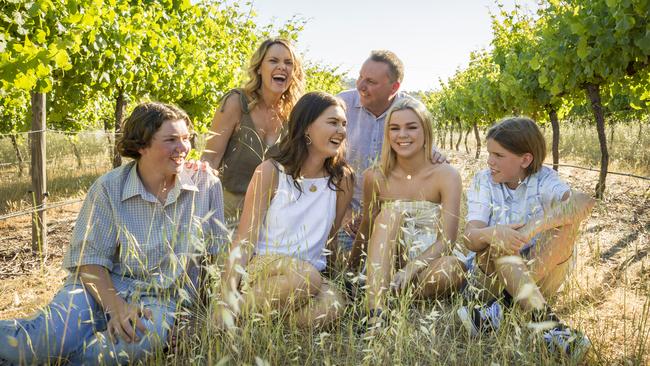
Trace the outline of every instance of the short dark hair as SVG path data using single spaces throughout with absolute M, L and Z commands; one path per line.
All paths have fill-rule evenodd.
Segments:
M 393 82 L 402 82 L 404 75 L 404 67 L 402 61 L 398 58 L 396 54 L 391 51 L 387 50 L 372 50 L 369 59 L 376 62 L 381 62 L 387 64 L 389 68 L 389 79 Z
M 526 169 L 527 176 L 536 173 L 541 167 L 546 156 L 546 144 L 544 136 L 535 122 L 531 119 L 527 117 L 509 117 L 503 119 L 491 128 L 488 132 L 486 139 L 492 139 L 497 142 L 505 149 L 517 155 L 522 155 L 529 152 L 533 157 L 531 164 Z
M 141 156 L 139 150 L 147 147 L 150 145 L 152 137 L 165 121 L 184 120 L 190 132 L 192 129 L 192 124 L 190 119 L 186 112 L 174 105 L 157 102 L 148 102 L 137 105 L 132 113 L 122 124 L 121 135 L 117 139 L 116 144 L 118 152 L 123 156 L 132 158 L 137 160 Z

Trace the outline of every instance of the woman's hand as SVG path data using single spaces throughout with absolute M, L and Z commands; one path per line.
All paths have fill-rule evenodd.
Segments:
M 448 157 L 436 149 L 433 149 L 432 152 L 432 162 L 435 164 L 449 163 Z
M 152 314 L 151 310 L 134 304 L 130 304 L 122 300 L 115 305 L 110 309 L 107 310 L 110 317 L 107 326 L 110 339 L 115 343 L 117 343 L 119 337 L 128 343 L 139 342 L 140 338 L 136 335 L 136 330 L 138 330 L 142 333 L 146 333 L 147 329 L 142 321 L 141 316 L 149 320 L 152 318 Z
M 420 264 L 418 260 L 411 261 L 405 266 L 396 273 L 391 284 L 391 286 L 395 292 L 400 292 L 404 290 L 413 280 L 413 278 L 427 265 Z
M 507 255 L 517 255 L 521 249 L 528 241 L 526 235 L 518 231 L 517 230 L 525 224 L 522 223 L 518 224 L 513 224 L 503 225 L 499 224 L 495 225 L 492 235 L 491 246 L 497 250 L 500 254 Z
M 218 170 L 211 167 L 209 162 L 205 161 L 197 160 L 190 159 L 192 160 L 187 160 L 185 163 L 185 167 L 188 169 L 196 171 L 206 171 L 212 175 L 216 177 L 218 177 Z

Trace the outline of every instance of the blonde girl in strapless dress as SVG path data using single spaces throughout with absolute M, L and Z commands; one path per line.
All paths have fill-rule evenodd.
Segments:
M 387 292 L 392 289 L 399 292 L 412 285 L 416 296 L 427 298 L 443 296 L 461 288 L 464 282 L 464 264 L 452 253 L 458 230 L 460 201 L 462 189 L 460 176 L 457 170 L 448 164 L 434 164 L 431 159 L 432 137 L 431 119 L 424 105 L 416 100 L 405 99 L 396 103 L 387 114 L 381 160 L 377 166 L 370 168 L 364 172 L 363 217 L 349 260 L 350 268 L 357 270 L 365 253 L 368 316 L 367 324 L 369 328 L 381 327 Z

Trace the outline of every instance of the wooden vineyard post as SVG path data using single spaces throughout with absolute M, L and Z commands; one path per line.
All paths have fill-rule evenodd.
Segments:
M 45 133 L 46 119 L 46 98 L 44 93 L 31 92 L 32 113 L 31 138 L 31 171 L 33 200 L 35 211 L 32 215 L 32 250 L 39 253 L 42 257 L 46 251 L 47 245 L 47 224 L 45 206 L 47 202 L 46 175 L 46 137 Z

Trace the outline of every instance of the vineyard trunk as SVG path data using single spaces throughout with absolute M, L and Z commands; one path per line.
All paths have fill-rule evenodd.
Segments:
M 122 122 L 123 120 L 126 108 L 126 102 L 123 90 L 119 88 L 118 95 L 116 99 L 115 110 L 115 134 L 114 141 L 116 141 L 121 131 Z M 121 156 L 117 149 L 117 144 L 115 144 L 113 150 L 113 167 L 115 168 L 121 166 L 122 162 Z
M 460 119 L 457 116 L 456 121 L 458 128 L 458 138 L 456 142 L 455 150 L 458 151 L 459 151 L 459 146 L 462 139 L 462 127 Z
M 446 124 L 442 123 L 440 127 L 440 131 L 439 135 L 441 136 L 441 148 L 444 149 L 446 148 Z
M 475 121 L 473 124 L 474 135 L 476 140 L 476 153 L 475 157 L 477 160 L 480 156 L 480 152 L 481 146 L 480 137 L 477 124 Z
M 82 160 L 80 152 L 76 143 L 75 142 L 75 138 L 71 136 L 66 137 L 70 143 L 72 147 L 73 153 L 75 156 L 77 163 L 78 168 L 81 169 L 82 167 Z
M 449 126 L 449 150 L 452 150 L 453 148 L 453 121 L 450 121 Z
M 549 107 L 548 111 L 550 120 L 552 127 L 552 149 L 553 169 L 557 171 L 559 162 L 559 149 L 560 131 L 558 118 L 556 109 L 553 107 Z
M 32 218 L 32 250 L 43 256 L 47 248 L 47 226 L 45 206 L 47 202 L 46 177 L 46 162 L 45 158 L 46 148 L 46 136 L 44 132 L 46 124 L 46 98 L 44 93 L 31 92 L 32 113 L 31 158 L 31 172 L 33 203 L 36 209 Z
M 471 128 L 468 128 L 466 131 L 464 139 L 464 144 L 467 155 L 468 154 L 470 153 L 470 150 L 467 143 L 468 137 L 471 131 Z
M 642 132 L 643 122 L 641 121 L 639 121 L 639 127 L 637 137 L 637 142 L 640 143 L 641 141 L 642 136 Z
M 602 199 L 604 194 L 606 183 L 606 179 L 608 168 L 609 157 L 606 138 L 604 116 L 602 108 L 599 85 L 591 83 L 586 83 L 586 91 L 591 103 L 593 113 L 596 120 L 596 124 L 601 153 L 601 164 L 599 177 L 599 181 L 596 187 L 596 198 Z
M 23 177 L 24 165 L 24 160 L 20 151 L 20 149 L 17 142 L 17 137 L 15 134 L 11 134 L 10 137 L 18 162 L 19 173 L 19 177 Z

